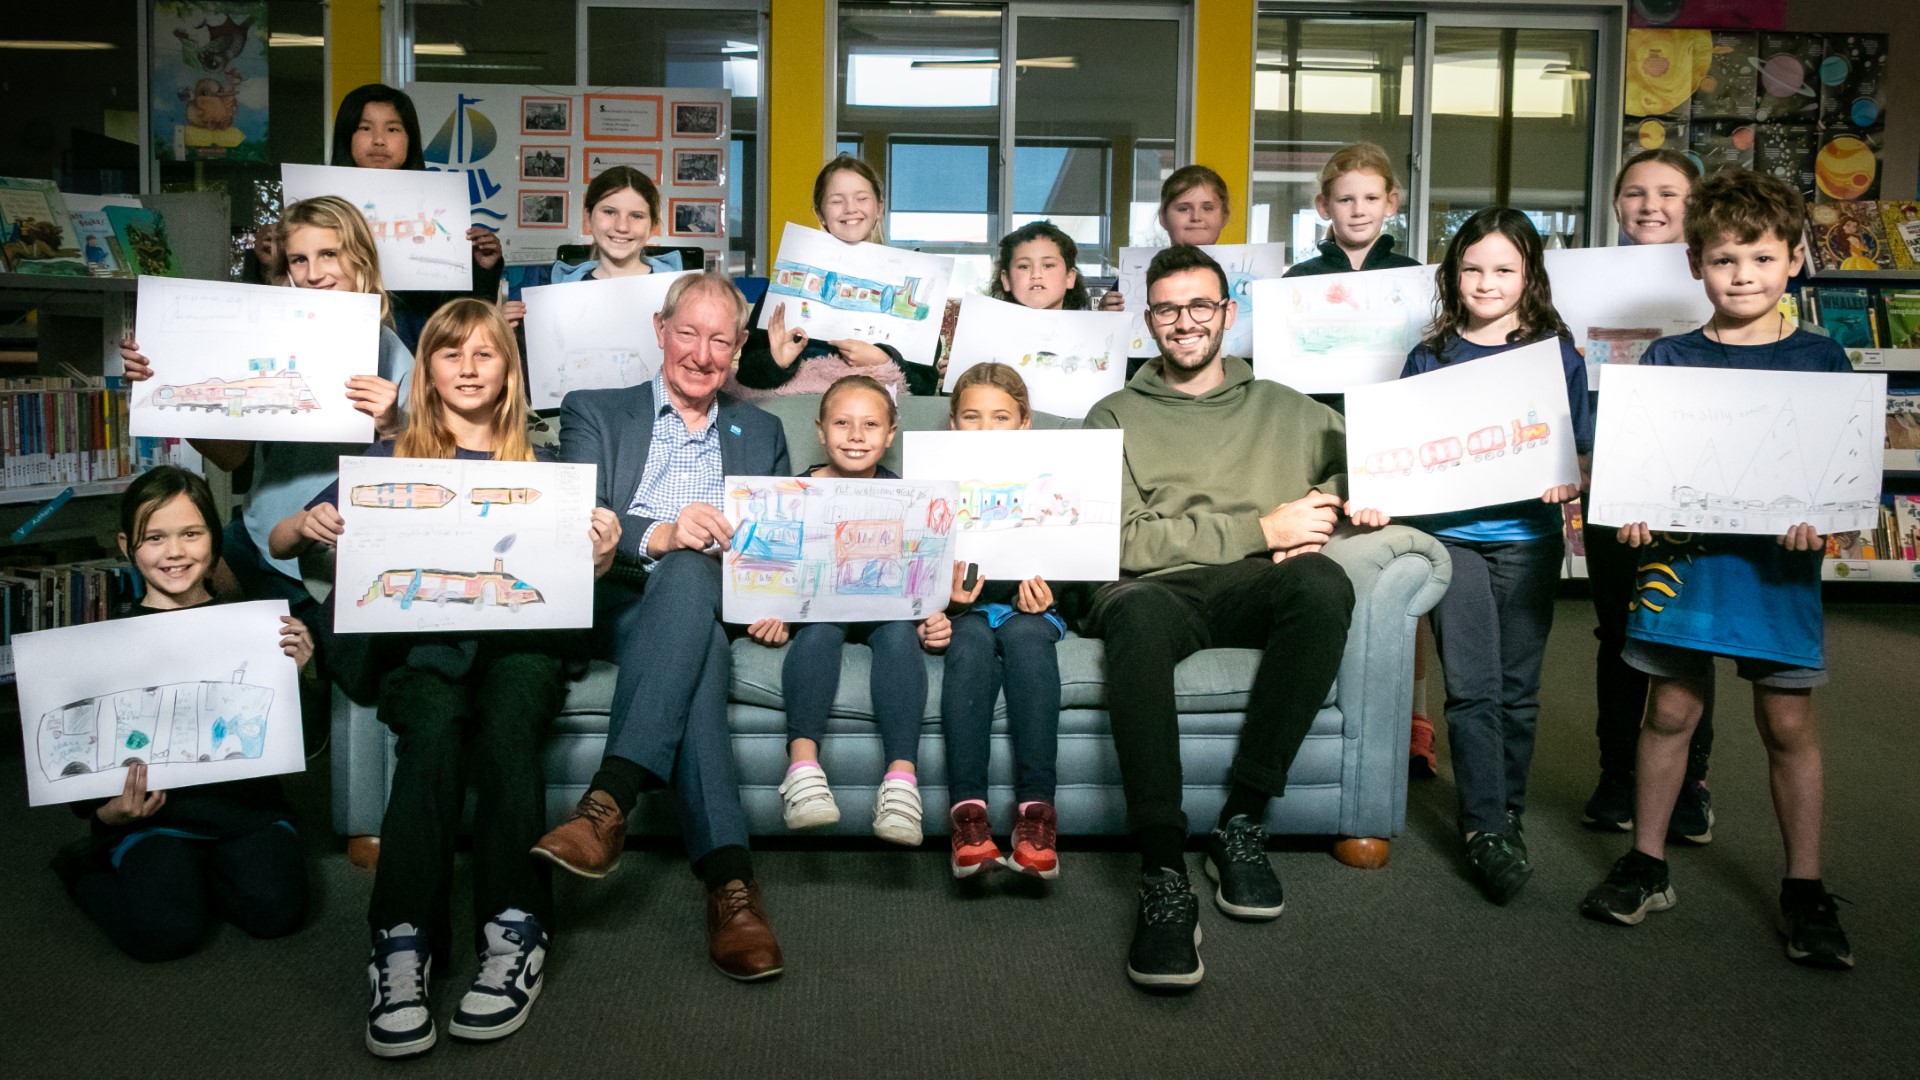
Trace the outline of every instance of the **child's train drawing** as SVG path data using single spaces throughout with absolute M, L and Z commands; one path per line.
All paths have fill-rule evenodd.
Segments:
M 1026 526 L 1077 525 L 1081 516 L 1081 501 L 1078 489 L 1057 480 L 1052 473 L 1042 473 L 1029 480 L 1001 481 L 970 480 L 959 483 L 956 515 L 961 529 L 988 530 Z
M 136 762 L 178 764 L 261 757 L 265 747 L 267 724 L 274 693 L 270 688 L 244 683 L 244 664 L 227 680 L 188 681 L 125 690 L 78 700 L 42 714 L 37 750 L 40 767 L 49 781 L 128 766 Z
M 197 383 L 160 385 L 147 399 L 156 408 L 224 413 L 235 417 L 255 413 L 300 415 L 322 408 L 290 358 L 284 370 L 278 370 L 277 358 L 256 358 L 248 361 L 250 375 L 234 380 L 212 378 Z
M 390 509 L 437 509 L 450 505 L 457 497 L 457 492 L 443 485 L 425 482 L 390 482 L 385 483 L 354 485 L 349 495 L 351 506 Z M 468 502 L 483 507 L 482 516 L 493 505 L 528 505 L 542 497 L 538 489 L 527 487 L 475 487 L 468 492 Z
M 798 297 L 805 302 L 817 301 L 844 311 L 884 314 L 912 321 L 925 321 L 931 310 L 920 277 L 907 276 L 900 285 L 852 276 L 808 265 L 782 260 L 776 263 L 768 288 L 770 292 Z
M 1385 478 L 1411 476 L 1414 470 L 1416 455 L 1420 467 L 1428 474 L 1462 466 L 1467 460 L 1486 461 L 1549 445 L 1550 425 L 1539 420 L 1536 413 L 1530 411 L 1525 420 L 1515 419 L 1506 425 L 1491 425 L 1477 429 L 1462 438 L 1450 435 L 1427 441 L 1417 448 L 1401 447 L 1367 453 L 1360 471 Z
M 456 603 L 481 608 L 503 607 L 516 615 L 523 605 L 545 602 L 539 590 L 504 568 L 502 559 L 496 557 L 491 571 L 455 571 L 427 568 L 398 568 L 382 572 L 357 602 L 360 607 L 384 598 L 395 598 L 402 610 L 410 610 L 415 603 L 429 603 L 441 606 Z

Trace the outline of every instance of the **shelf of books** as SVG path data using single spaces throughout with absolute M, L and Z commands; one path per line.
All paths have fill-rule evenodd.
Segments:
M 127 426 L 127 393 L 116 385 L 61 376 L 38 376 L 0 380 L 0 505 L 50 500 L 72 486 L 76 496 L 122 491 L 131 477 L 157 464 L 175 464 L 198 470 L 201 456 L 181 439 L 131 438 Z
M 14 679 L 13 638 L 14 634 L 105 620 L 113 607 L 133 597 L 135 571 L 119 559 L 95 559 L 42 565 L 0 567 L 0 684 Z
M 1837 582 L 1920 583 L 1920 495 L 1884 494 L 1876 529 L 1829 537 L 1822 567 L 1822 580 Z M 1588 576 L 1582 527 L 1581 504 L 1577 502 L 1564 507 L 1566 551 L 1562 577 L 1583 580 Z

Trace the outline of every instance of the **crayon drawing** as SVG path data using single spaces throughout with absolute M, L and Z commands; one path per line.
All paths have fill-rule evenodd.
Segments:
M 1237 302 L 1236 323 L 1228 329 L 1222 343 L 1222 354 L 1251 359 L 1255 347 L 1253 314 L 1256 297 L 1251 285 L 1257 280 L 1280 277 L 1288 267 L 1288 245 L 1281 243 L 1205 245 L 1200 248 L 1217 261 L 1228 278 L 1228 298 Z M 1151 260 L 1162 248 L 1122 248 L 1118 265 L 1119 288 L 1132 318 L 1128 354 L 1135 357 L 1153 357 L 1159 352 L 1147 329 L 1144 312 L 1147 304 L 1146 273 Z
M 956 480 L 957 559 L 978 564 L 982 576 L 992 580 L 1017 580 L 1038 575 L 1057 581 L 1117 579 L 1120 537 L 1123 434 L 1116 430 L 909 431 L 904 440 L 904 473 L 913 478 Z
M 1016 368 L 1028 386 L 1032 409 L 1067 417 L 1083 417 L 1100 398 L 1123 388 L 1130 316 L 1123 312 L 1033 310 L 1013 303 L 970 294 L 961 297 L 945 385 L 949 394 L 962 373 L 980 363 L 997 362 Z
M 1341 393 L 1353 387 L 1390 381 L 1398 377 L 1434 312 L 1434 271 L 1428 267 L 1404 267 L 1392 269 L 1258 281 L 1251 288 L 1258 305 L 1253 317 L 1255 375 L 1282 383 L 1304 393 Z
M 320 404 L 296 368 L 297 359 L 289 355 L 283 371 L 277 358 L 254 358 L 247 360 L 250 375 L 232 380 L 213 378 L 190 384 L 159 384 L 144 399 L 154 409 L 196 410 L 236 417 L 255 413 L 301 415 L 320 409 Z
M 1618 247 L 1547 250 L 1544 256 L 1555 306 L 1587 361 L 1589 387 L 1600 388 L 1607 368 L 1637 364 L 1651 342 L 1661 337 L 1684 333 L 1703 325 L 1713 313 L 1702 284 L 1693 278 L 1683 243 Z
M 511 533 L 496 545 L 492 569 L 487 571 L 455 571 L 425 568 L 401 568 L 382 571 L 357 604 L 363 606 L 385 599 L 393 599 L 404 612 L 418 602 L 443 606 L 454 603 L 480 607 L 503 607 L 516 616 L 525 604 L 543 603 L 544 599 L 539 590 L 505 569 L 503 556 L 511 547 L 515 538 Z
M 767 327 L 776 308 L 783 309 L 786 327 L 804 329 L 812 339 L 824 341 L 852 338 L 893 346 L 909 361 L 932 363 L 953 268 L 953 259 L 867 243 L 845 244 L 821 231 L 787 223 L 773 268 L 759 326 Z
M 728 517 L 737 524 L 733 543 L 725 557 L 724 618 L 733 623 L 774 617 L 790 622 L 919 619 L 945 608 L 950 587 L 950 542 L 956 526 L 952 483 L 801 478 L 728 477 Z
M 375 239 L 384 285 L 391 291 L 472 289 L 472 245 L 469 239 L 468 185 L 461 175 L 444 172 L 286 164 L 281 166 L 284 203 L 325 195 L 338 196 L 361 210 Z
M 558 408 L 567 393 L 583 389 L 620 388 L 644 383 L 655 375 L 663 358 L 652 317 L 661 309 L 670 286 L 686 272 L 655 272 L 644 275 L 536 286 L 524 290 L 527 367 L 533 406 L 538 409 Z

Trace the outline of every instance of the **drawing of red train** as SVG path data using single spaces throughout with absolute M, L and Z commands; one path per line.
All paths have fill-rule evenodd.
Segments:
M 1448 436 L 1424 444 L 1418 449 L 1421 463 L 1427 472 L 1443 471 L 1447 468 L 1459 465 L 1463 456 L 1463 448 L 1460 438 Z
M 224 412 L 231 416 L 253 413 L 284 412 L 297 415 L 320 409 L 319 403 L 301 375 L 290 366 L 287 371 L 273 372 L 276 362 L 269 358 L 248 361 L 252 369 L 262 373 L 231 381 L 213 378 L 198 383 L 161 385 L 150 398 L 156 408 L 197 409 L 209 412 Z
M 1503 456 L 1510 451 L 1516 454 L 1526 448 L 1544 446 L 1549 441 L 1550 425 L 1539 421 L 1531 410 L 1524 421 L 1516 419 L 1505 425 L 1492 425 L 1477 429 L 1466 436 L 1465 441 L 1456 436 L 1444 436 L 1419 445 L 1417 452 L 1419 463 L 1427 473 L 1432 473 L 1459 466 L 1466 457 L 1479 462 Z M 1411 475 L 1416 451 L 1411 448 L 1401 447 L 1368 453 L 1361 471 L 1373 475 Z
M 480 606 L 503 606 L 516 613 L 523 604 L 545 602 L 539 590 L 504 569 L 502 560 L 496 557 L 491 572 L 462 572 L 433 569 L 396 569 L 382 572 L 356 605 L 364 606 L 383 597 L 397 597 L 402 610 L 409 610 L 415 602 L 429 602 L 439 605 L 458 603 Z

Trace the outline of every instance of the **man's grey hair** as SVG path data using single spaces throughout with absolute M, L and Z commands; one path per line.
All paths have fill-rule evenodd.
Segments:
M 710 270 L 699 273 L 686 275 L 676 279 L 668 289 L 660 313 L 663 322 L 673 320 L 679 306 L 689 293 L 724 296 L 732 302 L 736 310 L 736 335 L 744 333 L 751 313 L 751 305 L 730 277 L 721 271 Z

